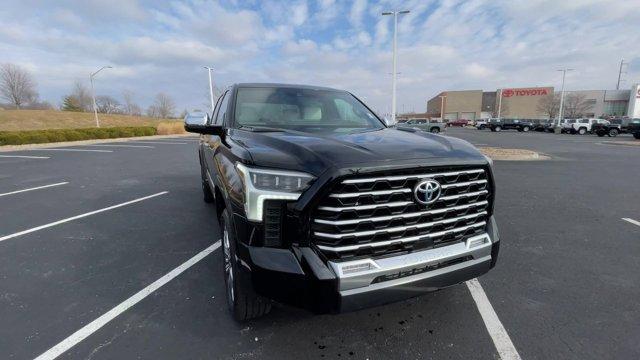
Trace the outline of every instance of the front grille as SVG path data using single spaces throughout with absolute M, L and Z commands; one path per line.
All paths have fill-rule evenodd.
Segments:
M 462 241 L 468 237 L 484 233 L 491 201 L 489 181 L 486 171 L 482 168 L 439 167 L 435 168 L 396 172 L 389 174 L 358 176 L 345 178 L 335 185 L 330 194 L 326 196 L 312 214 L 312 241 L 327 259 L 337 261 L 368 257 L 380 257 L 436 247 Z M 442 190 L 439 200 L 429 205 L 422 205 L 415 201 L 413 191 L 416 184 L 425 179 L 435 179 L 441 184 Z

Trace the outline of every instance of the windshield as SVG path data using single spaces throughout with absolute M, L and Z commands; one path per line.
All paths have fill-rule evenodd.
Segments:
M 385 127 L 380 120 L 351 94 L 341 91 L 292 88 L 272 88 L 238 88 L 235 110 L 235 127 L 268 127 L 310 132 L 349 132 L 380 129 Z

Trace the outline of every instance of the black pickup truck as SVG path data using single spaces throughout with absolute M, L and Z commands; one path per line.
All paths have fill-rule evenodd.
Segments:
M 640 141 L 640 118 L 635 118 L 630 120 L 628 125 L 627 128 L 627 133 L 629 133 L 633 135 L 635 139 L 639 139 Z
M 595 134 L 599 137 L 604 137 L 605 135 L 611 137 L 615 137 L 624 131 L 622 131 L 621 124 L 616 124 L 610 123 L 607 121 L 600 123 L 595 123 L 591 125 L 591 132 Z
M 224 273 L 228 306 L 235 319 L 241 321 L 268 313 L 272 300 L 320 312 L 341 312 L 392 302 L 463 282 L 486 273 L 496 265 L 500 241 L 493 211 L 495 192 L 491 161 L 466 141 L 409 128 L 398 128 L 388 125 L 355 96 L 345 91 L 309 86 L 273 84 L 235 84 L 219 98 L 212 117 L 186 116 L 185 130 L 201 134 L 198 151 L 204 202 L 213 203 L 220 223 L 222 246 L 221 269 Z M 220 239 L 216 233 L 210 241 Z
M 489 125 L 491 131 L 498 132 L 504 130 L 516 130 L 520 132 L 527 132 L 531 130 L 534 125 L 532 122 L 515 119 L 502 119 L 500 120 L 492 121 Z

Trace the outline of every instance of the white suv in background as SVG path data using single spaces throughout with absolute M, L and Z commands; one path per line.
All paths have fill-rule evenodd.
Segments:
M 573 129 L 573 125 L 576 121 L 576 119 L 563 119 L 561 122 L 561 133 L 570 133 L 572 130 Z
M 570 132 L 574 134 L 577 133 L 583 135 L 587 133 L 591 133 L 592 129 L 592 125 L 598 123 L 605 124 L 609 124 L 609 121 L 603 119 L 589 118 L 580 118 L 575 121 L 571 126 Z

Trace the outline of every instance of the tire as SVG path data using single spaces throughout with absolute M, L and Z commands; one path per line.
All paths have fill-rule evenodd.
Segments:
M 236 240 L 228 211 L 225 209 L 222 214 L 220 226 L 222 230 L 222 245 L 223 249 L 222 254 L 223 259 L 222 264 L 225 284 L 227 303 L 229 310 L 236 321 L 241 322 L 266 315 L 271 309 L 271 301 L 257 294 L 256 294 L 250 281 L 242 281 L 240 277 L 238 260 L 236 254 Z
M 499 132 L 502 130 L 501 126 L 495 126 L 494 131 Z
M 583 135 L 585 135 L 587 131 L 586 132 L 586 128 L 581 128 L 578 130 L 578 134 Z
M 618 129 L 610 129 L 608 133 L 608 136 L 611 137 L 616 137 L 619 133 Z
M 605 135 L 605 133 L 600 131 L 596 133 L 598 137 L 604 137 Z
M 633 133 L 634 138 L 640 140 L 640 132 L 635 132 L 637 133 Z
M 530 131 L 530 127 L 528 126 L 524 126 L 522 130 L 525 132 L 526 132 Z
M 440 132 L 440 129 L 436 127 L 434 127 L 430 129 L 430 132 L 436 134 Z
M 206 173 L 206 171 L 202 165 L 201 166 L 201 180 L 203 195 L 203 201 L 206 203 L 212 203 L 216 200 L 215 199 L 213 192 L 207 180 Z

